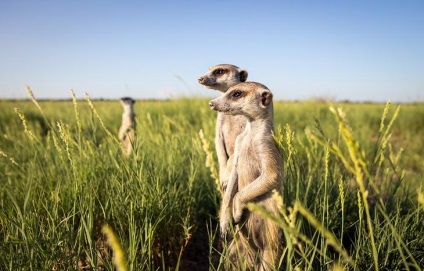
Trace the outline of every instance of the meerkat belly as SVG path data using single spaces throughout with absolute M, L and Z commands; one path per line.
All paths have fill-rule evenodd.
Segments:
M 257 248 L 263 249 L 269 243 L 274 243 L 270 240 L 278 237 L 280 233 L 279 227 L 268 219 L 257 213 L 253 212 L 246 212 L 244 219 L 246 224 L 241 229 L 243 235 L 248 237 L 253 243 Z M 278 210 L 274 201 L 269 194 L 265 199 L 255 203 L 258 204 L 269 212 L 274 215 L 278 215 Z

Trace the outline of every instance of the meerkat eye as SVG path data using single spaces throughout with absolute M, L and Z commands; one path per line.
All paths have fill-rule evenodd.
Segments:
M 232 97 L 234 98 L 238 98 L 242 96 L 242 92 L 240 91 L 236 91 L 232 93 Z
M 221 75 L 225 73 L 226 71 L 223 69 L 218 69 L 214 71 L 214 75 Z

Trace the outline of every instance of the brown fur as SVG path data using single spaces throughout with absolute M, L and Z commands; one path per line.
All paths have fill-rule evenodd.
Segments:
M 215 143 L 219 166 L 219 176 L 223 192 L 225 191 L 230 171 L 232 167 L 230 158 L 234 153 L 236 137 L 244 130 L 246 123 L 244 116 L 236 116 L 226 115 L 219 112 L 217 118 L 216 128 Z M 248 72 L 236 66 L 229 64 L 221 64 L 210 67 L 208 72 L 198 78 L 199 83 L 209 88 L 217 90 L 224 93 L 231 87 L 241 82 L 245 82 L 248 76 Z
M 250 269 L 257 270 L 272 270 L 275 266 L 278 256 L 280 244 L 281 230 L 275 223 L 245 209 L 246 204 L 251 202 L 259 204 L 272 214 L 278 215 L 278 204 L 272 195 L 274 190 L 280 192 L 282 185 L 282 156 L 272 136 L 273 126 L 273 113 L 272 94 L 264 85 L 253 82 L 245 82 L 230 88 L 227 93 L 209 103 L 211 109 L 227 114 L 244 116 L 248 122 L 245 130 L 238 136 L 236 140 L 233 166 L 222 204 L 220 220 L 221 234 L 225 235 L 228 231 L 232 222 L 236 224 L 236 234 L 229 248 L 229 257 L 238 262 L 247 262 Z

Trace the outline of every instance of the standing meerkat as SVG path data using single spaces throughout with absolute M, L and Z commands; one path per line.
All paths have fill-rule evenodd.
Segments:
M 255 270 L 272 270 L 277 262 L 281 236 L 281 230 L 275 223 L 245 209 L 247 203 L 251 202 L 259 204 L 269 212 L 275 215 L 279 213 L 278 204 L 273 196 L 273 190 L 281 192 L 283 175 L 282 170 L 282 157 L 272 135 L 273 127 L 273 111 L 272 94 L 270 90 L 262 84 L 253 82 L 245 82 L 230 88 L 225 94 L 209 103 L 210 108 L 225 114 L 243 116 L 247 121 L 246 129 L 236 138 L 234 158 L 232 169 L 221 207 L 220 222 L 221 234 L 225 235 L 229 230 L 232 222 L 236 224 L 236 235 L 228 249 L 230 259 L 248 263 L 249 267 Z
M 219 166 L 219 177 L 222 190 L 225 191 L 232 163 L 232 156 L 234 152 L 236 137 L 244 130 L 246 123 L 245 117 L 239 116 L 231 116 L 218 112 L 216 125 L 215 146 L 217 154 Z M 208 72 L 198 78 L 199 83 L 211 89 L 214 89 L 224 93 L 231 87 L 247 80 L 248 75 L 247 71 L 231 64 L 221 64 L 210 67 Z
M 133 106 L 136 101 L 129 97 L 124 97 L 119 100 L 122 105 L 124 110 L 122 117 L 122 124 L 119 130 L 119 134 L 118 135 L 123 145 L 125 154 L 128 155 L 130 154 L 132 150 L 135 137 L 135 132 L 136 126 L 134 108 Z

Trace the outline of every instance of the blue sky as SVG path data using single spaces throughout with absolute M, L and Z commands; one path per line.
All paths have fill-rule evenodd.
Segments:
M 37 98 L 72 98 L 69 90 L 73 89 L 79 98 L 84 98 L 86 91 L 93 98 L 117 99 L 122 96 L 130 96 L 137 99 L 178 97 L 182 95 L 215 97 L 217 93 L 198 84 L 197 80 L 210 66 L 221 63 L 230 63 L 249 70 L 249 80 L 263 83 L 273 91 L 276 99 L 287 100 L 326 98 L 340 100 L 384 102 L 388 100 L 400 102 L 424 101 L 424 1 L 371 0 L 339 1 L 95 1 L 4 1 L 0 1 L 0 98 L 27 98 L 24 85 L 29 85 Z

